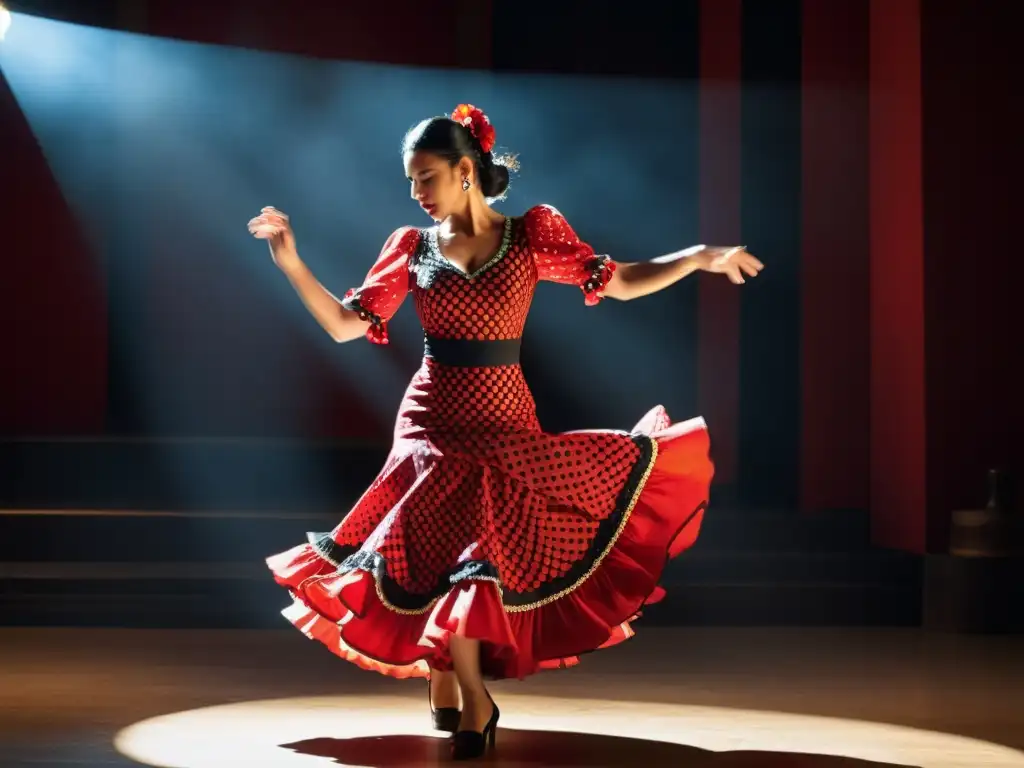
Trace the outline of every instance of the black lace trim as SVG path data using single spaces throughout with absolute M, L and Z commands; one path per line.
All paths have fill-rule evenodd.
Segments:
M 412 268 L 415 274 L 417 285 L 424 290 L 429 290 L 435 283 L 441 274 L 447 272 L 472 281 L 481 276 L 505 257 L 510 249 L 513 236 L 513 218 L 506 218 L 501 244 L 493 256 L 484 264 L 472 273 L 466 273 L 442 255 L 437 240 L 437 227 L 424 231 L 412 260 Z
M 610 280 L 614 271 L 614 267 L 609 256 L 605 255 L 599 255 L 591 259 L 586 263 L 585 268 L 590 271 L 590 275 L 587 281 L 582 286 L 586 294 L 593 294 L 603 289 Z
M 568 572 L 543 584 L 537 589 L 524 592 L 516 592 L 501 584 L 497 568 L 489 561 L 468 561 L 453 568 L 441 577 L 433 589 L 423 593 L 410 593 L 400 586 L 388 573 L 385 557 L 376 552 L 363 550 L 354 546 L 342 546 L 335 543 L 330 533 L 309 533 L 306 537 L 319 554 L 334 565 L 339 574 L 361 569 L 373 575 L 384 598 L 393 606 L 401 610 L 417 611 L 423 610 L 462 581 L 480 579 L 495 580 L 502 588 L 503 603 L 507 606 L 521 608 L 539 606 L 553 596 L 579 586 L 578 584 L 613 544 L 624 516 L 632 511 L 633 498 L 640 484 L 644 479 L 655 454 L 654 439 L 645 435 L 631 435 L 640 449 L 640 453 L 617 500 L 614 512 L 600 523 L 592 544 L 585 557 L 575 563 Z

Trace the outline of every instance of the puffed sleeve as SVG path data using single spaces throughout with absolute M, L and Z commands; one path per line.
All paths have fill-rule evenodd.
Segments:
M 616 264 L 609 256 L 596 254 L 591 246 L 580 239 L 560 212 L 550 205 L 540 205 L 530 209 L 525 215 L 526 232 L 538 271 L 538 279 L 577 286 L 583 291 L 587 306 L 597 305 L 602 299 L 604 291 L 616 268 Z
M 387 325 L 408 294 L 410 281 L 409 260 L 419 244 L 420 231 L 413 227 L 404 227 L 395 231 L 386 241 L 378 258 L 359 287 L 347 290 L 341 302 L 344 308 L 359 313 L 360 318 L 370 323 L 366 333 L 367 339 L 376 344 L 389 344 Z

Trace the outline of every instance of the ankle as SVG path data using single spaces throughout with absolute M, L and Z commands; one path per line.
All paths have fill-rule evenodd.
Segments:
M 452 673 L 434 671 L 431 676 L 429 684 L 430 699 L 432 706 L 449 707 L 458 707 L 459 699 L 459 689 L 457 681 Z
M 491 697 L 485 687 L 475 687 L 461 688 L 460 690 L 463 701 L 469 706 L 474 706 L 478 707 L 489 706 L 491 701 Z

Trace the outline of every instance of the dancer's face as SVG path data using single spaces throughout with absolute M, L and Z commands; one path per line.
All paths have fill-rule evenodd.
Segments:
M 405 158 L 405 171 L 411 185 L 411 196 L 434 221 L 441 221 L 452 214 L 460 211 L 468 202 L 462 181 L 465 176 L 474 181 L 471 175 L 472 165 L 468 158 L 463 158 L 453 167 L 446 159 L 423 151 L 407 154 Z

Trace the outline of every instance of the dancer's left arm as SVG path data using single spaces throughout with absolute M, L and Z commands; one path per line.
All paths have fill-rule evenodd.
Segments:
M 562 215 L 551 206 L 537 206 L 526 213 L 527 232 L 535 254 L 539 279 L 578 285 L 583 291 L 588 305 L 597 304 L 603 297 L 625 301 L 648 295 L 664 289 L 696 271 L 704 271 L 726 275 L 733 283 L 743 284 L 746 276 L 755 277 L 763 268 L 763 264 L 741 246 L 725 247 L 699 245 L 643 262 L 617 262 L 606 256 L 596 254 L 591 246 L 579 238 Z
M 756 277 L 764 265 L 742 246 L 726 247 L 698 245 L 644 262 L 618 263 L 616 271 L 605 288 L 604 296 L 621 300 L 630 300 L 651 294 L 666 288 L 697 270 L 723 274 L 734 284 L 744 284 L 746 276 Z

